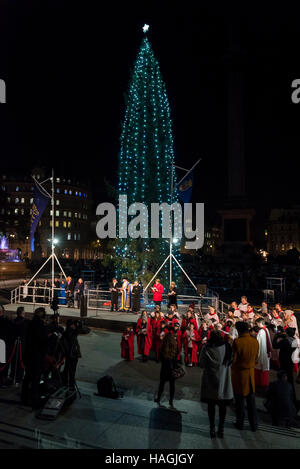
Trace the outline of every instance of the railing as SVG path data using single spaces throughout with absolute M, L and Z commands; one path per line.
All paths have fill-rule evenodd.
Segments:
M 52 288 L 39 286 L 38 287 L 22 285 L 11 291 L 11 304 L 30 304 L 42 306 L 50 305 L 52 298 Z M 185 312 L 189 305 L 194 303 L 196 307 L 200 308 L 203 313 L 207 311 L 209 306 L 213 306 L 216 310 L 223 314 L 227 312 L 229 306 L 222 302 L 216 294 L 210 296 L 192 295 L 177 295 L 178 312 Z M 111 306 L 111 292 L 107 290 L 85 289 L 84 294 L 87 298 L 87 308 L 91 310 L 110 310 Z M 54 296 L 58 299 L 59 307 L 67 307 L 68 299 L 66 295 L 62 294 L 63 288 L 54 288 Z M 147 295 L 141 295 L 141 309 L 153 310 L 155 306 L 152 299 L 152 295 Z M 164 294 L 162 300 L 161 307 L 162 311 L 167 310 L 168 300 L 168 295 Z
M 42 306 L 50 305 L 52 298 L 52 287 L 44 287 L 40 286 L 36 287 L 22 285 L 11 291 L 11 304 L 23 303 L 30 304 L 38 304 Z M 53 288 L 54 292 L 54 296 L 58 299 L 60 306 L 67 306 L 67 296 L 62 294 L 62 288 Z

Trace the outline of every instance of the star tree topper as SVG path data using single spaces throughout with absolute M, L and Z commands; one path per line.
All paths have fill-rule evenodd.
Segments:
M 148 24 L 144 24 L 143 28 L 143 32 L 146 34 L 148 31 L 150 26 Z

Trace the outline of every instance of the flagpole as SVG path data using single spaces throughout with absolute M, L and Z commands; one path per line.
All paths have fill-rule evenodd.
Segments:
M 52 255 L 51 253 L 52 259 L 52 301 L 54 297 L 54 260 L 55 262 L 54 253 L 54 240 L 55 232 L 54 223 L 55 223 L 54 210 L 54 169 L 52 169 L 52 179 L 51 177 L 52 187 L 51 186 L 52 194 L 51 200 L 52 208 L 52 234 L 51 247 Z
M 187 172 L 181 180 L 177 183 L 176 187 L 179 186 L 179 185 L 187 176 L 195 167 L 202 159 L 200 158 L 192 167 L 190 170 L 186 170 Z
M 173 244 L 172 225 L 172 214 L 170 210 L 170 247 L 169 254 L 170 258 L 169 261 L 169 274 L 170 284 L 169 284 L 171 287 L 172 279 L 172 252 Z M 171 173 L 171 205 L 172 207 L 173 199 L 173 188 L 174 182 L 173 184 L 174 176 L 174 161 L 172 158 Z

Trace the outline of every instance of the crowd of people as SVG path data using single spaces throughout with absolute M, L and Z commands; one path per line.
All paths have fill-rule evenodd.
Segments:
M 21 402 L 25 405 L 36 409 L 40 408 L 43 396 L 61 386 L 66 386 L 71 393 L 76 388 L 75 375 L 78 360 L 81 356 L 79 343 L 77 338 L 80 330 L 80 321 L 68 319 L 65 329 L 60 323 L 60 318 L 57 312 L 47 318 L 45 308 L 39 306 L 35 311 L 32 320 L 26 319 L 24 307 L 20 305 L 16 312 L 16 318 L 10 319 L 5 313 L 4 307 L 0 305 L 0 339 L 5 343 L 5 359 L 0 365 L 0 388 L 8 387 L 12 385 L 21 385 Z
M 272 308 L 264 301 L 257 310 L 251 306 L 244 295 L 239 304 L 233 301 L 226 314 L 218 314 L 211 305 L 205 314 L 193 304 L 188 308 L 185 314 L 179 314 L 176 303 L 169 304 L 169 311 L 165 315 L 158 303 L 153 312 L 142 311 L 135 328 L 127 327 L 122 334 L 121 345 L 121 357 L 129 361 L 134 360 L 135 336 L 137 341 L 137 351 L 144 363 L 152 356 L 158 362 L 162 362 L 161 381 L 156 402 L 159 403 L 165 381 L 170 381 L 170 406 L 173 406 L 175 378 L 171 372 L 184 362 L 187 367 L 199 367 L 204 369 L 201 394 L 202 401 L 208 403 L 208 410 L 211 427 L 211 435 L 215 438 L 214 422 L 215 408 L 218 404 L 220 421 L 218 436 L 222 436 L 227 405 L 234 398 L 237 417 L 236 427 L 243 429 L 245 400 L 247 402 L 248 416 L 251 429 L 255 431 L 257 427 L 257 421 L 255 405 L 255 389 L 267 396 L 266 406 L 271 410 L 273 423 L 283 422 L 290 424 L 298 411 L 294 381 L 294 376 L 300 383 L 300 373 L 298 369 L 300 354 L 300 342 L 297 320 L 292 310 L 283 310 L 279 302 Z M 269 383 L 269 372 L 271 368 L 278 371 L 278 383 Z M 289 401 L 280 406 L 280 393 L 280 389 Z

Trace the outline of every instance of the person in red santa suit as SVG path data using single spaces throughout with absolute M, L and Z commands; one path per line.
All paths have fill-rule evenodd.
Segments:
M 213 319 L 214 319 L 214 321 L 218 323 L 219 321 L 219 317 L 217 313 L 215 312 L 215 308 L 211 306 L 208 307 L 209 310 L 207 314 L 204 317 L 205 320 L 210 321 Z
M 256 337 L 259 344 L 259 348 L 258 359 L 257 363 L 255 367 L 255 383 L 258 388 L 265 388 L 269 386 L 269 377 L 270 363 L 270 359 L 272 355 L 272 345 L 270 335 L 268 330 L 265 326 L 264 318 L 260 318 L 256 320 L 256 326 L 260 329 Z
M 155 283 L 152 288 L 153 295 L 153 299 L 154 303 L 160 307 L 161 306 L 163 291 L 164 293 L 164 288 L 162 284 L 160 283 L 160 279 L 157 278 Z
M 141 315 L 137 322 L 136 332 L 137 336 L 138 353 L 143 356 L 143 362 L 147 361 L 150 351 L 152 344 L 152 331 L 151 322 L 150 318 L 148 318 L 146 309 L 144 310 Z
M 195 329 L 197 330 L 197 322 L 191 309 L 189 309 L 186 314 L 185 317 L 183 317 L 181 325 L 181 329 L 183 333 L 184 333 L 187 327 L 191 324 L 193 324 Z
M 198 335 L 193 323 L 191 323 L 187 328 L 183 336 L 184 349 L 185 355 L 185 362 L 188 367 L 196 366 L 198 362 Z
M 123 358 L 127 360 L 127 361 L 131 361 L 134 360 L 134 334 L 133 330 L 129 325 L 124 331 L 122 335 L 121 346 L 121 358 Z

